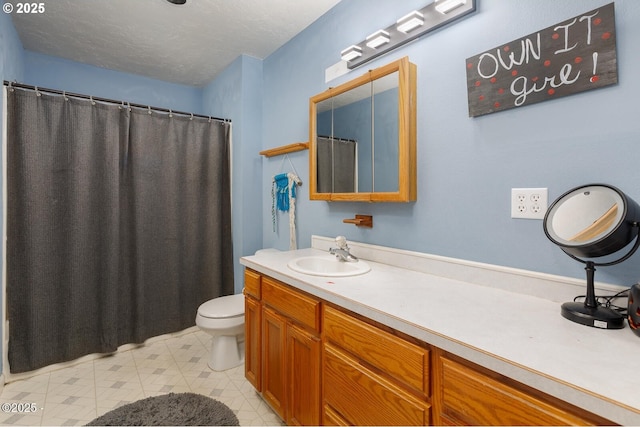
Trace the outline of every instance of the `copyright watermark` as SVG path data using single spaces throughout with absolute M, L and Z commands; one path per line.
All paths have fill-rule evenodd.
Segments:
M 21 2 L 15 3 L 5 2 L 2 7 L 3 12 L 7 14 L 15 13 L 18 14 L 41 14 L 46 12 L 45 3 L 41 2 Z
M 0 410 L 5 413 L 33 413 L 37 412 L 41 409 L 35 402 L 31 402 L 23 403 L 19 402 L 7 403 L 9 402 L 0 404 Z

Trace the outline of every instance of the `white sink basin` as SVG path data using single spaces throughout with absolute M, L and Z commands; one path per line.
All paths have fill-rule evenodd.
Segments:
M 343 277 L 359 275 L 369 272 L 371 268 L 367 263 L 361 260 L 357 262 L 345 262 L 339 261 L 332 255 L 321 255 L 317 256 L 311 256 L 296 258 L 292 260 L 287 264 L 290 269 L 304 274 L 329 277 Z

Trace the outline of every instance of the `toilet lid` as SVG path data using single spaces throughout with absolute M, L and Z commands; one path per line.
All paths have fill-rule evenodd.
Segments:
M 244 294 L 235 294 L 237 295 L 232 295 L 215 298 L 204 303 L 198 308 L 198 314 L 203 317 L 212 318 L 226 318 L 244 316 Z

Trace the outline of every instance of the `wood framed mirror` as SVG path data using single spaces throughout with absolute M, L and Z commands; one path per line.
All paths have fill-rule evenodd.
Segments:
M 372 70 L 361 76 L 310 98 L 309 144 L 310 200 L 384 202 L 406 202 L 415 201 L 417 196 L 416 185 L 416 66 L 405 57 L 385 66 Z

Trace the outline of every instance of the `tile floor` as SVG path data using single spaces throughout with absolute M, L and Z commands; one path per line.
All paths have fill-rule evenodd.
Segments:
M 0 425 L 83 425 L 114 408 L 146 397 L 174 392 L 192 392 L 209 396 L 226 404 L 235 412 L 242 426 L 283 424 L 245 379 L 243 366 L 222 372 L 214 372 L 208 368 L 207 361 L 210 348 L 210 337 L 201 331 L 194 331 L 105 357 L 6 384 L 0 395 L 0 408 L 6 403 L 35 404 L 36 411 L 32 413 L 10 413 L 0 412 Z

